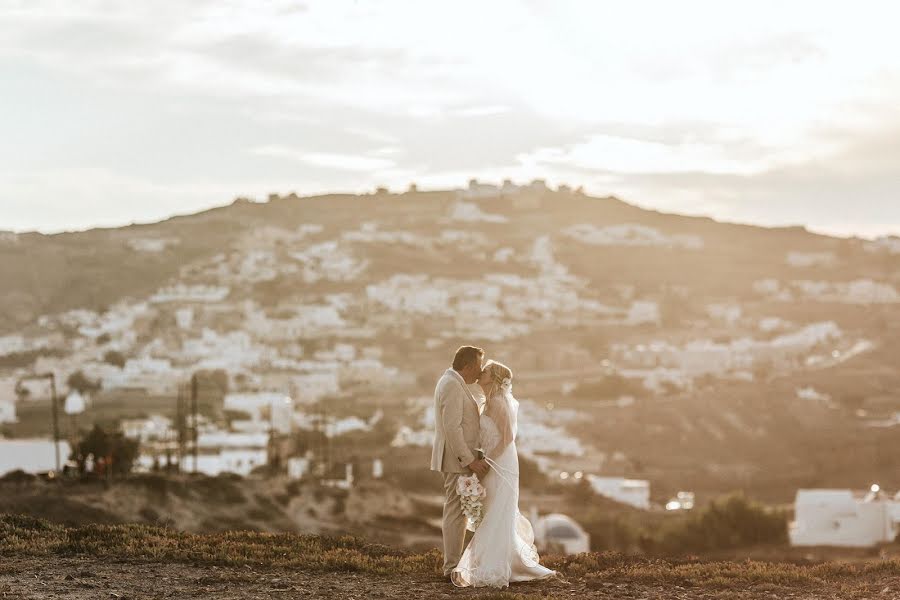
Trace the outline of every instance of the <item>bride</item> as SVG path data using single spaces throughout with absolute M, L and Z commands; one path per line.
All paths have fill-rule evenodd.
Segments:
M 488 360 L 477 382 L 485 392 L 486 404 L 480 420 L 481 444 L 491 469 L 482 481 L 487 493 L 484 503 L 484 516 L 457 566 L 451 573 L 451 582 L 458 587 L 476 586 L 507 587 L 510 583 L 553 577 L 555 572 L 539 564 L 539 557 L 535 547 L 532 526 L 518 510 L 519 490 L 519 469 L 516 443 L 518 403 L 512 394 L 512 372 L 507 366 Z

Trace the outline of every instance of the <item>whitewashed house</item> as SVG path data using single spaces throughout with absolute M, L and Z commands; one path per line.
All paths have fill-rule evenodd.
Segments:
M 268 459 L 268 447 L 269 435 L 262 433 L 246 433 L 213 432 L 209 433 L 201 433 L 198 440 L 199 452 L 197 471 L 213 476 L 223 473 L 234 473 L 246 476 L 255 468 L 266 464 Z M 184 466 L 189 470 L 193 470 L 193 457 L 188 455 Z
M 141 442 L 170 439 L 175 437 L 176 433 L 172 428 L 172 420 L 160 415 L 153 415 L 146 418 L 124 419 L 120 422 L 120 429 L 126 437 L 137 440 Z
M 536 510 L 532 509 L 532 522 L 535 538 L 535 545 L 539 552 L 562 553 L 568 555 L 590 552 L 590 537 L 581 526 L 570 517 L 566 515 L 555 513 L 538 518 Z
M 14 400 L 6 400 L 0 399 L 0 424 L 5 423 L 16 423 L 16 405 Z
M 287 470 L 288 478 L 292 480 L 297 480 L 301 479 L 309 472 L 311 464 L 311 459 L 307 455 L 302 457 L 292 457 L 287 460 Z
M 893 542 L 900 526 L 900 501 L 883 496 L 877 486 L 873 486 L 872 491 L 865 495 L 857 494 L 848 489 L 799 489 L 795 498 L 795 520 L 791 525 L 789 531 L 791 546 L 825 546 L 866 547 Z
M 64 404 L 64 412 L 68 415 L 76 415 L 84 412 L 87 404 L 85 397 L 76 390 L 72 390 L 65 399 Z
M 29 473 L 37 473 L 51 471 L 56 468 L 56 455 L 55 444 L 52 439 L 30 438 L 26 439 L 0 439 L 0 476 L 12 471 L 20 469 Z M 71 452 L 70 444 L 62 439 L 59 443 L 59 452 L 60 460 L 64 463 Z
M 650 508 L 650 483 L 646 480 L 637 480 L 620 477 L 602 477 L 588 474 L 587 479 L 595 493 L 637 508 L 646 510 Z

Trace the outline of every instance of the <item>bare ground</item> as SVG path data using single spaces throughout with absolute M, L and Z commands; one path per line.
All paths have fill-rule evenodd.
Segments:
M 160 598 L 248 599 L 331 598 L 346 600 L 426 598 L 433 599 L 466 598 L 521 600 L 543 598 L 657 599 L 797 599 L 877 599 L 900 598 L 900 577 L 889 576 L 821 588 L 788 587 L 764 583 L 745 589 L 721 589 L 695 588 L 636 582 L 607 582 L 590 577 L 517 584 L 502 592 L 484 589 L 457 589 L 447 582 L 430 575 L 381 576 L 362 573 L 328 573 L 278 568 L 233 567 L 133 561 L 113 561 L 108 559 L 78 556 L 74 557 L 47 557 L 5 558 L 0 566 L 0 598 L 31 599 L 61 598 L 82 599 L 155 599 Z

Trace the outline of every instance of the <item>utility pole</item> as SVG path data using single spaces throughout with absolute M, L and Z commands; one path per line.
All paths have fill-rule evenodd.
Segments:
M 193 462 L 193 472 L 197 474 L 198 468 L 198 384 L 198 379 L 196 374 L 193 374 L 191 380 L 191 408 L 192 414 Z
M 49 375 L 51 386 L 51 393 L 52 415 L 54 439 L 55 451 L 56 474 L 60 474 L 61 465 L 59 441 L 58 404 L 55 379 L 55 374 L 51 372 Z
M 175 425 L 177 428 L 177 444 L 178 472 L 182 472 L 184 457 L 185 432 L 184 395 L 185 386 L 180 382 L 177 389 L 176 404 L 176 416 Z

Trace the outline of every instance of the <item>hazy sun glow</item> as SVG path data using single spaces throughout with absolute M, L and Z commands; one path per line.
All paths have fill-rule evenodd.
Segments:
M 399 189 L 414 181 L 422 188 L 463 185 L 472 176 L 491 180 L 545 178 L 659 209 L 765 224 L 807 224 L 813 229 L 846 235 L 900 233 L 900 38 L 894 32 L 899 10 L 890 2 L 832 3 L 810 2 L 459 2 L 440 4 L 420 2 L 293 1 L 66 3 L 24 0 L 0 6 L 0 69 L 5 84 L 0 119 L 5 138 L 0 159 L 0 229 L 54 231 L 153 219 L 225 203 L 238 194 L 263 198 L 270 192 L 362 191 L 381 185 Z

